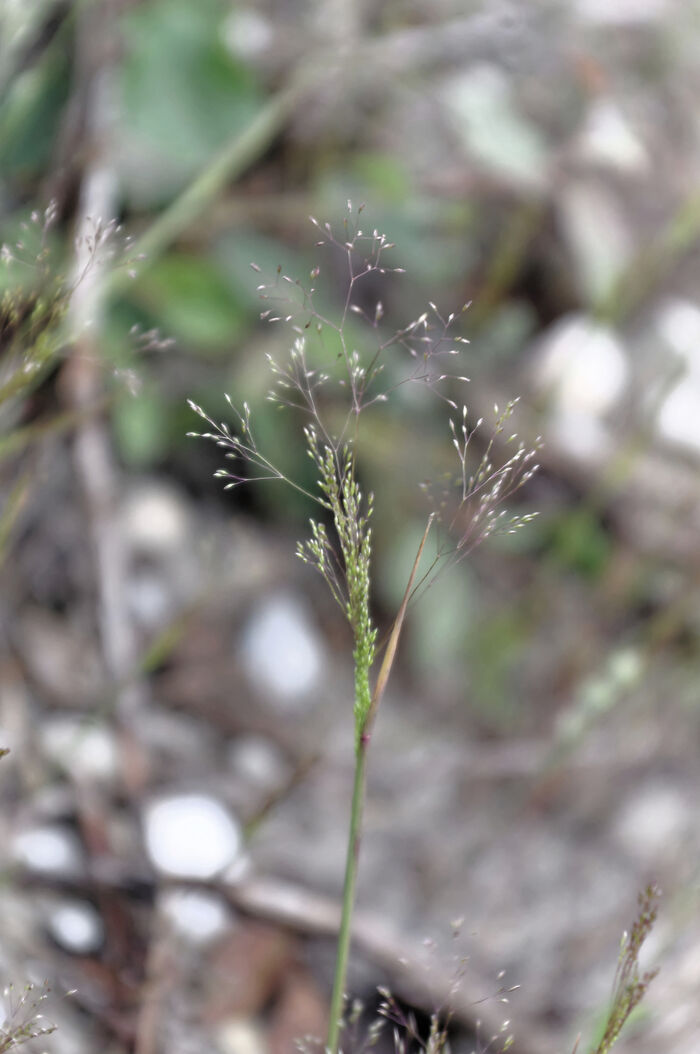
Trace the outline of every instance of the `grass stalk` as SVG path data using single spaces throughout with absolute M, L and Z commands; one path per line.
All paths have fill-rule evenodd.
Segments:
M 374 719 L 390 674 L 418 568 L 434 517 L 430 515 L 415 558 L 401 605 L 393 626 L 371 699 L 371 703 L 356 741 L 355 752 L 355 769 L 343 891 L 341 919 L 337 949 L 333 989 L 331 999 L 327 1051 L 331 1054 L 337 1054 L 343 1009 L 351 933 L 366 786 L 367 759 Z M 369 696 L 369 684 L 364 684 L 365 693 Z
M 355 750 L 355 769 L 343 891 L 341 919 L 337 947 L 333 989 L 331 998 L 327 1048 L 328 1054 L 337 1054 L 342 1019 L 351 935 L 357 873 L 359 857 L 366 786 L 366 771 L 369 740 L 360 738 Z

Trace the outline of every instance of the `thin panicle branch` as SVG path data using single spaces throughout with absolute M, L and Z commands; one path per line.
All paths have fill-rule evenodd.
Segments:
M 433 580 L 435 573 L 462 560 L 484 541 L 497 534 L 512 534 L 532 521 L 537 513 L 509 513 L 508 505 L 518 491 L 528 483 L 539 469 L 536 459 L 543 442 L 539 435 L 530 447 L 513 432 L 504 442 L 502 437 L 513 415 L 519 399 L 512 399 L 501 412 L 498 406 L 494 407 L 495 423 L 480 454 L 477 447 L 484 424 L 484 418 L 479 418 L 474 425 L 470 425 L 467 405 L 462 406 L 461 420 L 449 419 L 451 442 L 456 453 L 459 467 L 457 472 L 447 473 L 435 483 L 430 481 L 421 484 L 431 509 L 443 530 L 433 563 L 415 589 L 420 589 Z M 515 447 L 512 453 L 508 454 L 508 447 Z
M 387 334 L 383 331 L 384 309 L 380 300 L 370 312 L 359 302 L 362 284 L 369 276 L 401 273 L 403 268 L 387 266 L 385 256 L 395 247 L 379 230 L 363 231 L 359 224 L 363 206 L 355 212 L 350 201 L 340 236 L 329 224 L 310 218 L 318 235 L 317 247 L 343 259 L 347 278 L 342 304 L 336 316 L 317 307 L 317 283 L 322 273 L 320 264 L 311 269 L 309 285 L 278 270 L 273 279 L 257 285 L 266 306 L 261 316 L 268 321 L 289 323 L 296 334 L 286 360 L 267 355 L 272 382 L 266 399 L 302 413 L 308 452 L 319 474 L 315 493 L 292 480 L 258 445 L 253 434 L 250 409 L 244 402 L 242 411 L 226 396 L 236 419 L 236 428 L 217 422 L 191 401 L 190 406 L 212 429 L 200 434 L 216 443 L 233 464 L 216 471 L 228 490 L 246 482 L 284 481 L 324 509 L 335 527 L 336 539 L 332 542 L 323 521 L 311 520 L 311 537 L 297 548 L 298 557 L 317 568 L 354 629 L 369 625 L 368 615 L 360 613 L 358 567 L 365 559 L 356 535 L 368 531 L 369 507 L 358 503 L 356 489 L 355 446 L 361 414 L 409 383 L 426 387 L 455 411 L 458 407 L 450 392 L 469 379 L 444 368 L 469 340 L 453 332 L 462 313 L 444 315 L 434 303 L 409 324 Z M 531 521 L 534 513 L 508 514 L 508 503 L 536 472 L 540 437 L 529 448 L 514 432 L 506 441 L 504 434 L 519 400 L 513 399 L 501 411 L 495 406 L 495 423 L 483 442 L 484 418 L 471 425 L 465 404 L 458 424 L 451 416 L 450 431 L 459 469 L 423 486 L 430 503 L 429 512 L 442 528 L 434 559 L 413 589 L 413 595 L 432 582 L 441 569 L 466 557 L 476 546 L 497 533 L 511 533 Z M 364 323 L 368 332 L 367 351 L 361 352 L 353 344 L 352 318 Z M 325 341 L 331 335 L 339 351 L 330 352 Z M 338 404 L 345 409 L 339 426 L 336 410 Z
M 451 334 L 458 318 L 454 313 L 444 318 L 434 304 L 417 318 L 397 331 L 386 335 L 381 328 L 385 310 L 379 300 L 370 313 L 360 302 L 363 284 L 369 276 L 404 273 L 402 268 L 387 266 L 384 256 L 395 247 L 380 231 L 363 232 L 350 210 L 340 237 L 335 234 L 330 224 L 311 219 L 320 237 L 316 246 L 344 258 L 347 281 L 342 307 L 335 319 L 318 307 L 315 282 L 322 273 L 319 265 L 312 269 L 308 286 L 278 270 L 272 282 L 263 282 L 257 287 L 262 300 L 269 304 L 260 316 L 267 321 L 291 323 L 300 338 L 293 346 L 288 364 L 271 360 L 273 385 L 268 396 L 273 402 L 298 408 L 310 414 L 331 445 L 342 443 L 351 425 L 369 406 L 386 401 L 391 394 L 407 384 L 418 383 L 429 388 L 452 407 L 457 406 L 442 386 L 449 381 L 467 382 L 468 378 L 452 374 L 444 365 L 448 359 L 459 354 L 459 345 L 469 343 L 464 337 Z M 340 388 L 346 402 L 346 417 L 344 426 L 333 440 L 325 425 L 318 399 L 319 391 L 330 383 Z M 311 363 L 305 337 L 310 331 L 324 356 L 324 335 L 332 335 L 339 345 L 343 369 L 339 377 L 325 366 Z M 371 334 L 367 353 L 361 353 L 351 345 L 351 318 L 364 322 Z M 386 354 L 392 348 L 405 353 L 394 367 L 392 379 L 384 381 Z

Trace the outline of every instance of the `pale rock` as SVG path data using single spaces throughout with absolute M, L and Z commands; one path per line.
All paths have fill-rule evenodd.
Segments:
M 567 453 L 582 460 L 596 461 L 607 455 L 610 442 L 609 432 L 602 419 L 616 407 L 628 386 L 630 370 L 627 355 L 615 332 L 581 314 L 572 314 L 560 320 L 548 330 L 541 342 L 535 356 L 535 385 L 550 397 L 548 435 Z
M 192 527 L 186 504 L 177 489 L 158 481 L 142 479 L 130 488 L 122 501 L 122 528 L 131 558 L 125 589 L 128 606 L 135 623 L 141 628 L 155 633 L 167 625 L 177 610 L 190 599 L 199 579 L 199 564 L 197 547 L 193 544 Z
M 620 109 L 611 99 L 599 98 L 592 103 L 585 120 L 583 127 L 576 140 L 575 153 L 582 160 L 607 167 L 627 175 L 645 174 L 649 167 L 649 159 L 645 146 L 636 134 Z
M 104 938 L 104 927 L 100 915 L 92 904 L 83 900 L 65 900 L 53 907 L 47 919 L 47 927 L 52 937 L 62 947 L 73 954 L 87 955 L 97 953 L 102 946 Z
M 84 871 L 84 862 L 82 848 L 76 834 L 67 827 L 58 825 L 46 825 L 28 828 L 16 834 L 12 842 L 12 854 L 15 860 L 30 870 L 74 878 L 82 875 Z
M 243 59 L 254 59 L 266 52 L 272 43 L 273 35 L 272 27 L 268 19 L 260 12 L 251 7 L 236 7 L 225 20 L 222 29 L 224 42 L 233 55 Z
M 629 377 L 629 366 L 626 354 L 614 331 L 593 321 L 584 315 L 568 315 L 548 330 L 539 349 L 536 373 L 539 385 L 549 391 L 558 409 L 562 411 L 600 417 L 606 414 L 616 405 L 626 388 Z
M 274 702 L 299 706 L 310 700 L 310 694 L 319 684 L 324 664 L 322 642 L 309 617 L 305 606 L 289 593 L 277 593 L 268 597 L 252 616 L 244 632 L 242 642 L 242 663 L 247 677 L 260 694 L 270 698 Z
M 173 794 L 153 800 L 144 807 L 143 824 L 146 850 L 153 865 L 157 870 L 176 877 L 210 879 L 220 875 L 232 865 L 241 851 L 242 836 L 239 824 L 230 813 L 217 799 L 204 794 Z
M 122 525 L 125 536 L 132 548 L 145 553 L 151 553 L 156 556 L 176 552 L 188 541 L 189 523 L 185 504 L 175 490 L 160 482 L 145 480 L 136 485 L 125 495 L 122 505 Z
M 185 939 L 197 944 L 206 944 L 222 935 L 228 928 L 230 921 L 230 913 L 222 898 L 213 892 L 194 890 L 174 890 L 163 892 L 160 901 L 160 908 L 178 934 Z
M 681 447 L 694 454 L 700 454 L 700 307 L 691 301 L 680 299 L 674 299 L 666 302 L 658 312 L 655 321 L 656 330 L 663 343 L 679 360 L 676 381 L 659 408 L 656 423 L 658 434 L 665 441 Z
M 256 1022 L 243 1018 L 231 1018 L 219 1026 L 216 1033 L 216 1045 L 220 1054 L 268 1054 L 269 1047 L 262 1029 Z
M 251 734 L 238 737 L 232 742 L 228 751 L 228 765 L 237 777 L 252 785 L 257 790 L 270 791 L 277 787 L 287 777 L 289 770 L 288 764 L 275 744 L 265 737 Z
M 608 456 L 610 449 L 610 435 L 608 430 L 595 418 L 582 414 L 571 413 L 569 414 L 554 414 L 547 428 L 548 441 L 573 458 L 585 464 L 599 464 Z
M 619 808 L 613 824 L 614 831 L 618 841 L 625 850 L 641 862 L 659 864 L 664 860 L 673 859 L 687 834 L 692 818 L 689 803 L 679 789 L 665 782 L 658 781 L 635 788 Z
M 167 624 L 173 612 L 173 597 L 171 593 L 170 584 L 161 571 L 151 570 L 140 570 L 137 574 L 132 575 L 129 580 L 127 593 L 130 612 L 139 626 L 147 630 L 157 631 Z
M 680 380 L 664 401 L 657 416 L 657 430 L 662 439 L 677 446 L 681 446 L 696 455 L 700 454 L 700 375 L 689 373 Z
M 118 769 L 118 751 L 114 736 L 104 725 L 96 724 L 90 719 L 66 716 L 46 717 L 39 728 L 39 738 L 44 755 L 54 764 L 79 779 L 109 781 L 115 777 Z
M 663 341 L 669 348 L 682 358 L 687 369 L 700 374 L 700 306 L 694 302 L 679 298 L 674 298 L 666 301 L 657 312 L 655 320 L 655 327 Z
M 669 0 L 575 0 L 575 10 L 585 20 L 602 25 L 616 25 L 620 26 L 658 22 L 669 15 Z

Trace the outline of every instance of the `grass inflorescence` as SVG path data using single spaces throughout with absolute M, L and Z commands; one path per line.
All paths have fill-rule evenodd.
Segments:
M 641 971 L 640 958 L 641 949 L 657 918 L 659 891 L 654 885 L 649 885 L 639 894 L 637 915 L 630 929 L 623 934 L 621 943 L 610 1008 L 601 1040 L 590 1054 L 609 1054 L 619 1037 L 622 1029 L 632 1013 L 641 1002 L 658 970 Z
M 47 984 L 37 986 L 29 982 L 19 991 L 11 984 L 7 985 L 2 992 L 3 1001 L 5 1005 L 5 1019 L 0 1026 L 0 1054 L 4 1054 L 34 1040 L 48 1036 L 55 1031 L 56 1026 L 46 1021 L 42 1012 L 43 1006 L 50 993 Z
M 322 511 L 310 520 L 310 537 L 298 544 L 297 555 L 320 573 L 348 621 L 352 634 L 355 677 L 355 767 L 341 923 L 327 1047 L 331 1054 L 338 1051 L 365 791 L 366 763 L 373 722 L 393 664 L 409 599 L 444 567 L 465 557 L 475 546 L 496 533 L 514 531 L 531 520 L 533 514 L 508 514 L 506 502 L 535 474 L 539 437 L 529 449 L 514 433 L 504 439 L 517 400 L 494 408 L 495 424 L 487 442 L 481 443 L 482 419 L 472 424 L 465 404 L 457 425 L 453 415 L 461 409 L 452 392 L 469 378 L 449 368 L 468 340 L 454 330 L 465 312 L 443 316 L 434 303 L 409 324 L 386 334 L 382 301 L 368 311 L 365 294 L 368 278 L 400 273 L 403 268 L 388 266 L 386 258 L 394 247 L 380 231 L 364 232 L 360 226 L 361 207 L 356 214 L 349 201 L 341 235 L 312 217 L 321 253 L 334 255 L 346 277 L 342 304 L 335 313 L 324 308 L 317 287 L 322 265 L 312 268 L 308 285 L 281 272 L 257 288 L 265 304 L 262 319 L 290 325 L 293 334 L 287 359 L 267 356 L 271 379 L 268 400 L 299 413 L 308 453 L 317 474 L 315 491 L 288 477 L 270 453 L 259 446 L 249 404 L 226 397 L 235 422 L 220 422 L 193 401 L 190 406 L 210 427 L 202 435 L 224 450 L 228 465 L 215 472 L 228 489 L 252 481 L 281 481 L 307 496 Z M 359 480 L 357 457 L 360 422 L 367 409 L 386 402 L 405 385 L 420 385 L 446 403 L 450 438 L 458 459 L 457 471 L 424 488 L 430 503 L 425 531 L 374 682 L 372 676 L 377 656 L 377 632 L 371 616 L 373 495 L 363 493 Z M 433 522 L 444 527 L 427 570 L 418 570 Z M 360 351 L 356 346 L 356 321 L 364 323 L 366 342 Z

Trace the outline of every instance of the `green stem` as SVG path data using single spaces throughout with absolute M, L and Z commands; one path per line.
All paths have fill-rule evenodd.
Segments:
M 359 706 L 362 716 L 356 732 L 355 771 L 343 893 L 342 909 L 327 1043 L 326 1054 L 338 1054 L 338 1043 L 341 1024 L 350 942 L 365 795 L 367 757 L 374 720 L 391 671 L 415 577 L 433 520 L 432 513 L 428 520 L 413 566 L 399 612 L 396 618 L 373 693 L 369 694 L 369 668 L 359 661 L 356 652 L 356 709 L 365 696 L 370 700 L 369 707 Z
M 326 1049 L 327 1054 L 338 1054 L 338 1046 L 343 1007 L 351 934 L 351 929 L 361 834 L 363 809 L 365 797 L 367 752 L 370 740 L 360 739 L 356 749 L 354 783 L 348 841 L 340 928 L 338 942 L 333 991 L 331 1000 L 329 1028 Z

